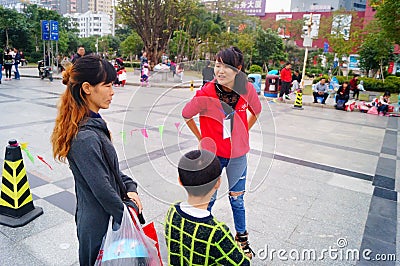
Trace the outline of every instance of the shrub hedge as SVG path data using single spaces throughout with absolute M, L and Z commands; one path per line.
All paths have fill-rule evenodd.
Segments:
M 365 90 L 370 91 L 375 91 L 380 92 L 389 91 L 392 93 L 399 93 L 400 91 L 400 77 L 392 76 L 387 76 L 389 77 L 386 77 L 384 83 L 382 80 L 378 80 L 374 78 L 363 77 L 359 77 L 359 81 L 362 80 L 364 81 L 364 86 Z M 351 76 L 347 77 L 343 76 L 336 76 L 340 84 L 341 84 L 345 81 L 349 81 L 352 77 Z M 314 84 L 318 82 L 322 77 L 319 77 L 313 80 Z M 323 77 L 327 78 L 329 77 L 325 75 Z
M 125 61 L 124 64 L 125 67 L 127 67 L 140 68 L 140 62 L 133 62 Z
M 258 65 L 252 64 L 254 65 L 251 65 L 249 69 L 249 73 L 257 73 L 261 74 L 263 71 L 262 72 L 262 67 Z

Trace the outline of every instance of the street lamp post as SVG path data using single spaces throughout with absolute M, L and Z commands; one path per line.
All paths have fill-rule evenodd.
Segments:
M 306 22 L 307 28 L 308 26 L 307 36 L 304 36 L 303 46 L 305 47 L 305 53 L 303 66 L 302 75 L 301 88 L 304 89 L 304 80 L 306 68 L 306 66 L 308 55 L 308 47 L 312 47 L 311 31 L 312 21 L 312 12 L 310 15 L 310 19 Z

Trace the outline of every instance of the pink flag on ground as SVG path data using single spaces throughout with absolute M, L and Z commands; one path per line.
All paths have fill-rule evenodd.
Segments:
M 179 130 L 180 122 L 175 122 L 175 126 L 179 132 Z
M 148 138 L 147 130 L 145 128 L 141 129 L 141 131 L 142 135 L 146 138 Z

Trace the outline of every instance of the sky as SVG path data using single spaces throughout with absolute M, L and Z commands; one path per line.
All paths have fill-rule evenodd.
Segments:
M 266 12 L 278 12 L 283 10 L 284 12 L 290 11 L 290 0 L 266 0 Z

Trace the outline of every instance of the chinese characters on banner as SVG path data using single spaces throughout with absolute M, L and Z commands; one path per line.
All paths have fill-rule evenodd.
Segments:
M 349 40 L 350 36 L 350 31 L 352 19 L 352 15 L 350 14 L 343 14 L 339 15 L 336 15 L 333 17 L 331 30 L 331 34 L 336 35 L 342 35 L 345 40 Z
M 310 36 L 312 39 L 318 39 L 319 30 L 320 24 L 321 14 L 313 14 L 312 17 L 311 33 Z M 303 18 L 305 24 L 303 26 L 303 32 L 307 32 L 308 30 L 307 21 L 311 20 L 310 19 L 310 14 L 305 14 L 304 13 Z
M 233 7 L 237 10 L 243 11 L 248 15 L 260 16 L 264 16 L 265 14 L 266 0 L 242 0 L 244 1 L 240 1 L 240 3 L 236 3 Z

